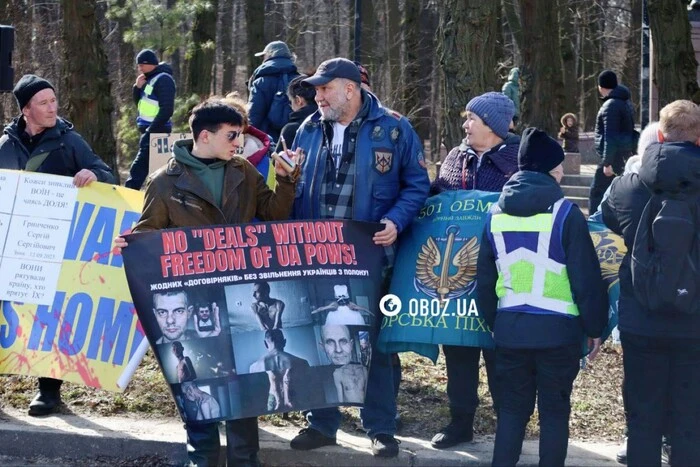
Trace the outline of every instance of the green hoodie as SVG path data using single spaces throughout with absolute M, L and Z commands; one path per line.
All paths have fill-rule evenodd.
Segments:
M 176 161 L 190 168 L 194 173 L 205 185 L 211 192 L 216 203 L 217 207 L 221 208 L 224 179 L 225 167 L 228 161 L 218 160 L 208 165 L 199 160 L 191 154 L 193 144 L 192 140 L 181 140 L 174 143 L 173 150 L 173 154 Z

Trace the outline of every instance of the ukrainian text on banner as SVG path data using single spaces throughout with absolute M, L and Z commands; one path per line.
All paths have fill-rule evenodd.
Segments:
M 128 282 L 142 324 L 184 420 L 193 423 L 242 418 L 277 412 L 346 405 L 363 405 L 369 369 L 371 342 L 377 331 L 379 293 L 383 250 L 371 241 L 380 224 L 329 220 L 183 228 L 134 234 L 127 237 L 129 244 L 123 251 Z
M 390 291 L 401 304 L 399 313 L 393 316 L 384 316 L 378 342 L 379 349 L 384 352 L 399 352 L 412 351 L 436 361 L 439 353 L 438 344 L 472 346 L 490 348 L 494 346 L 488 325 L 480 315 L 476 303 L 477 257 L 484 226 L 491 204 L 497 201 L 499 194 L 477 191 L 454 190 L 429 198 L 410 228 L 401 236 Z M 625 251 L 622 239 L 600 224 L 589 223 L 589 228 L 600 262 L 604 280 L 608 286 L 609 300 L 609 323 L 603 337 L 607 338 L 617 323 L 617 301 L 619 294 L 617 271 Z
M 0 319 L 0 373 L 46 376 L 114 391 L 123 391 L 132 371 L 142 356 L 136 352 L 143 339 L 124 275 L 121 256 L 112 254 L 112 238 L 129 230 L 139 218 L 144 195 L 136 191 L 96 182 L 79 189 L 72 187 L 71 178 L 42 174 L 1 170 L 0 233 L 2 282 L 0 286 L 5 294 Z M 22 209 L 23 204 L 32 209 Z
M 380 350 L 388 353 L 412 351 L 436 361 L 438 356 L 438 344 L 484 347 L 493 347 L 490 329 L 479 313 L 476 304 L 476 270 L 478 253 L 485 220 L 492 204 L 498 200 L 499 194 L 472 190 L 451 190 L 429 198 L 412 224 L 401 236 L 389 293 L 396 296 L 401 304 L 400 312 L 394 316 L 385 316 L 382 322 L 378 345 Z

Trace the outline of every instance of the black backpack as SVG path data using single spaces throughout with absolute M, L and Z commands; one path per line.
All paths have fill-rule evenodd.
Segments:
M 664 193 L 653 195 L 644 208 L 635 236 L 631 254 L 631 268 L 633 289 L 636 297 L 648 311 L 664 313 L 700 314 L 700 195 L 696 194 L 689 197 L 680 198 Z
M 290 81 L 289 76 L 286 72 L 279 81 L 279 86 L 277 91 L 274 96 L 268 113 L 267 118 L 274 130 L 281 130 L 288 121 L 291 110 L 291 104 L 286 92 Z

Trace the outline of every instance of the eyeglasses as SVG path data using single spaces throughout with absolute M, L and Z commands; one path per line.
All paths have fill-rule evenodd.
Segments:
M 238 138 L 241 133 L 240 131 L 234 131 L 227 133 L 227 135 L 226 136 L 229 142 L 232 142 Z

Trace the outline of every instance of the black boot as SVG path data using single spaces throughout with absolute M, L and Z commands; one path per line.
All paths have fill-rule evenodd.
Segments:
M 60 391 L 62 380 L 50 378 L 39 378 L 39 391 L 30 404 L 28 412 L 30 416 L 38 416 L 47 415 L 56 412 L 61 402 Z
M 445 449 L 463 442 L 468 442 L 473 440 L 473 428 L 474 414 L 467 414 L 462 416 L 453 416 L 451 422 L 432 438 L 431 443 L 432 447 L 439 449 Z

